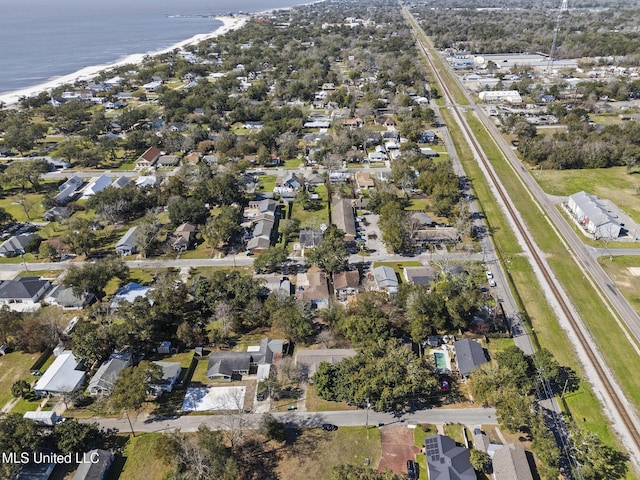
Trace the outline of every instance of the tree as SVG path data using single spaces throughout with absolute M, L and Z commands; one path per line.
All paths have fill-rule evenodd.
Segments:
M 32 420 L 23 418 L 21 414 L 11 413 L 0 419 L 0 452 L 34 452 L 41 442 L 41 438 L 36 425 Z M 20 463 L 6 462 L 0 462 L 0 478 L 12 478 L 12 474 L 16 472 L 20 467 Z
M 60 256 L 57 249 L 49 242 L 42 242 L 39 247 L 38 255 L 43 258 L 46 258 L 52 261 L 57 261 Z
M 4 181 L 8 184 L 17 184 L 23 192 L 26 189 L 29 184 L 35 192 L 38 190 L 41 177 L 48 171 L 48 163 L 43 159 L 31 159 L 23 161 L 15 161 L 4 171 Z
M 169 203 L 169 217 L 173 225 L 177 226 L 183 223 L 188 222 L 198 225 L 203 224 L 209 215 L 209 211 L 203 202 L 193 197 L 188 197 L 184 198 L 179 198 Z
M 106 328 L 97 324 L 82 320 L 75 327 L 71 335 L 73 346 L 72 350 L 77 357 L 84 360 L 86 364 L 90 365 L 104 358 L 109 352 L 112 346 L 108 336 L 108 332 Z
M 68 233 L 63 237 L 63 241 L 68 245 L 73 253 L 79 254 L 88 255 L 97 244 L 97 240 L 95 232 L 93 228 L 93 222 L 86 218 L 80 217 L 73 217 L 69 223 Z
M 330 274 L 337 273 L 345 270 L 347 265 L 348 255 L 344 239 L 346 233 L 339 229 L 334 225 L 330 225 L 324 233 L 322 241 L 320 245 L 308 251 L 306 255 L 307 261 L 318 266 L 324 271 Z
M 13 222 L 14 220 L 13 216 L 9 213 L 3 208 L 0 207 L 0 227 L 3 227 L 9 223 Z
M 470 452 L 470 462 L 475 471 L 484 472 L 491 461 L 489 455 L 485 452 L 480 451 L 474 448 L 472 448 Z
M 13 383 L 11 387 L 11 393 L 13 397 L 18 398 L 24 398 L 30 394 L 31 390 L 31 386 L 26 380 L 22 379 Z
M 200 425 L 194 434 L 186 435 L 178 430 L 161 436 L 159 443 L 159 454 L 166 464 L 175 466 L 175 472 L 176 478 L 199 480 L 205 480 L 213 478 L 221 480 L 237 480 L 239 467 L 231 448 L 226 446 L 221 432 L 211 430 L 204 425 Z
M 66 421 L 56 424 L 54 428 L 54 435 L 57 448 L 62 454 L 79 453 L 86 451 L 90 445 L 97 441 L 100 437 L 97 423 L 90 424 L 77 422 L 79 421 L 75 419 L 67 419 Z
M 282 331 L 286 338 L 291 341 L 301 341 L 311 336 L 314 332 L 314 328 L 312 320 L 303 309 L 303 304 L 290 301 L 284 306 L 275 311 L 271 316 L 273 324 Z
M 288 253 L 284 247 L 285 246 L 272 246 L 268 250 L 260 252 L 255 258 L 253 266 L 255 270 L 261 273 L 272 273 L 278 270 L 288 258 Z
M 218 248 L 229 244 L 234 237 L 240 233 L 241 229 L 240 225 L 241 217 L 240 209 L 233 206 L 222 206 L 219 214 L 209 219 L 204 227 L 203 234 L 206 239 L 208 244 L 214 248 Z
M 403 478 L 395 474 L 390 470 L 386 470 L 383 472 L 379 472 L 368 467 L 345 464 L 333 466 L 329 474 L 329 480 L 399 480 Z
M 138 228 L 136 232 L 136 245 L 138 250 L 145 259 L 151 250 L 152 251 L 157 243 L 157 237 L 161 227 L 160 221 L 156 215 L 148 213 L 138 225 Z
M 314 379 L 318 395 L 327 400 L 345 401 L 353 405 L 361 405 L 368 399 L 374 409 L 380 411 L 403 410 L 411 403 L 427 401 L 437 387 L 437 381 L 434 375 L 426 365 L 425 360 L 414 355 L 409 346 L 400 344 L 396 339 L 391 340 L 383 340 L 365 347 L 356 356 L 345 359 L 336 365 L 321 364 Z
M 625 477 L 627 470 L 627 463 L 628 459 L 626 455 L 603 443 L 596 434 L 592 433 L 580 428 L 575 424 L 570 424 L 570 430 L 571 448 L 573 456 L 578 465 L 582 478 L 589 480 L 600 480 L 611 479 L 613 480 Z
M 139 411 L 148 395 L 150 385 L 159 383 L 162 378 L 162 371 L 161 367 L 153 363 L 147 361 L 143 361 L 137 366 L 123 369 L 118 376 L 112 393 L 110 399 L 112 407 L 116 410 L 128 410 Z
M 100 300 L 104 295 L 104 289 L 108 283 L 113 278 L 118 278 L 125 281 L 129 274 L 129 269 L 119 257 L 107 257 L 92 263 L 86 263 L 81 266 L 71 265 L 68 270 L 63 280 L 63 285 L 68 288 L 71 287 L 75 295 L 79 296 L 85 293 L 92 293 Z
M 279 421 L 269 413 L 264 413 L 261 418 L 260 423 L 260 432 L 269 440 L 273 440 L 281 442 L 285 440 L 285 425 Z
M 32 149 L 36 145 L 36 141 L 44 137 L 47 130 L 46 124 L 36 124 L 32 123 L 21 115 L 18 115 L 14 121 L 16 122 L 9 125 L 4 132 L 4 146 L 10 149 L 15 149 L 22 154 L 27 151 Z

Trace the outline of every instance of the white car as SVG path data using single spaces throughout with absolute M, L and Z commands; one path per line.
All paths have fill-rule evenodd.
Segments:
M 493 279 L 493 273 L 490 271 L 486 271 L 486 278 L 489 280 Z
M 494 279 L 489 279 L 489 280 L 488 284 L 489 282 L 490 287 L 496 287 L 496 283 Z

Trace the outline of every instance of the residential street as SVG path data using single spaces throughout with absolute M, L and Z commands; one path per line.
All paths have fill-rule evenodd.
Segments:
M 323 423 L 330 423 L 340 426 L 363 426 L 367 424 L 371 427 L 375 427 L 381 422 L 385 424 L 434 423 L 432 424 L 461 423 L 473 427 L 478 425 L 497 424 L 494 408 L 479 408 L 457 409 L 442 408 L 438 409 L 423 410 L 396 418 L 392 414 L 369 411 L 362 410 L 316 412 L 272 412 L 275 417 L 290 427 L 314 427 L 319 426 Z M 206 425 L 213 429 L 230 429 L 242 422 L 247 428 L 257 428 L 262 414 L 248 413 L 231 415 L 189 415 L 172 418 L 147 418 L 146 414 L 142 414 L 131 420 L 135 432 L 158 432 L 171 431 L 179 427 L 182 431 L 195 431 L 201 425 Z M 131 430 L 127 417 L 117 419 L 109 418 L 93 417 L 82 421 L 87 422 L 96 422 L 105 429 L 117 429 L 120 433 L 125 433 Z

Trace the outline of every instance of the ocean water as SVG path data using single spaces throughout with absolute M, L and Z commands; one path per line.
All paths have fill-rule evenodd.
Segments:
M 37 86 L 57 77 L 68 75 L 87 67 L 114 63 L 133 54 L 148 54 L 165 49 L 199 34 L 211 33 L 221 26 L 221 22 L 207 17 L 211 15 L 223 15 L 229 12 L 254 12 L 305 4 L 305 0 L 113 0 L 106 1 L 86 0 L 1 0 L 0 15 L 0 94 Z M 202 15 L 206 17 L 171 17 L 171 15 Z

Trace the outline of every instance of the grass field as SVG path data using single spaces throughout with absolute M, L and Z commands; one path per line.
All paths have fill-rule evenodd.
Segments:
M 638 313 L 640 313 L 640 292 L 638 288 L 640 284 L 640 257 L 632 256 L 619 256 L 610 258 L 601 256 L 598 260 L 599 263 Z
M 150 480 L 162 480 L 172 470 L 171 466 L 165 463 L 158 455 L 157 441 L 162 435 L 159 433 L 145 433 L 129 439 L 123 452 L 124 465 L 123 465 L 119 476 L 109 476 L 108 480 L 138 480 L 143 478 Z
M 13 352 L 0 357 L 0 408 L 4 407 L 5 404 L 13 399 L 11 392 L 11 386 L 18 380 L 26 379 L 27 381 L 31 381 L 30 368 L 31 366 L 39 356 L 38 354 L 27 354 L 19 352 Z
M 357 408 L 344 402 L 338 402 L 328 401 L 321 398 L 316 394 L 316 389 L 314 385 L 308 385 L 306 397 L 306 407 L 307 411 L 319 412 L 341 410 L 354 410 Z
M 280 459 L 277 471 L 281 480 L 292 480 L 307 479 L 322 480 L 327 479 L 331 468 L 336 465 L 343 464 L 363 465 L 367 457 L 371 467 L 375 468 L 379 460 L 381 452 L 381 444 L 380 433 L 377 428 L 369 428 L 367 437 L 364 427 L 340 427 L 336 432 L 325 432 L 321 429 L 287 430 L 287 446 Z
M 468 120 L 506 188 L 532 233 L 538 245 L 547 255 L 549 263 L 596 340 L 609 364 L 616 373 L 627 395 L 637 404 L 640 384 L 630 371 L 630 358 L 638 357 L 619 329 L 615 327 L 606 308 L 595 294 L 567 253 L 565 248 L 551 231 L 546 221 L 527 195 L 523 195 L 521 185 L 487 133 L 475 118 L 469 115 Z M 526 316 L 535 327 L 534 339 L 550 350 L 561 364 L 571 368 L 583 376 L 582 366 L 577 360 L 564 331 L 559 326 L 527 261 L 518 256 L 506 255 L 503 250 L 502 255 L 510 260 L 509 270 L 517 300 L 521 304 Z M 587 429 L 598 433 L 603 441 L 611 446 L 619 444 L 593 393 L 586 383 L 582 382 L 578 391 L 574 392 L 567 400 L 571 415 L 587 420 L 581 424 Z M 503 231 L 493 230 L 494 238 L 499 247 Z M 494 221 L 499 217 L 493 215 L 488 217 Z M 609 345 L 616 345 L 616 349 L 610 349 Z M 490 198 L 481 196 L 485 202 Z
M 626 167 L 611 167 L 613 168 L 568 170 L 537 170 L 532 173 L 546 193 L 555 195 L 568 196 L 583 190 L 604 199 L 608 199 L 612 201 L 635 221 L 640 223 L 640 172 L 635 171 L 631 174 L 626 174 Z

